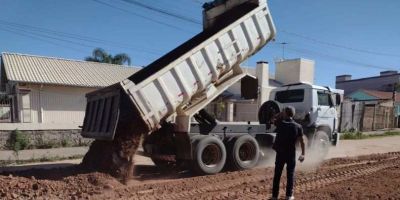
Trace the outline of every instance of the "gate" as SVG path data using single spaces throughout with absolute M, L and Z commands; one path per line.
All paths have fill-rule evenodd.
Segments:
M 12 100 L 6 96 L 2 95 L 0 95 L 0 123 L 3 123 L 12 122 Z

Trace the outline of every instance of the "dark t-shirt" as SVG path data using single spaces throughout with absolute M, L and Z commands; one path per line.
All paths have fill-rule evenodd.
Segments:
M 277 125 L 276 132 L 277 133 L 273 148 L 277 153 L 281 153 L 294 154 L 296 150 L 296 142 L 298 138 L 303 136 L 303 130 L 301 126 L 292 119 L 288 119 L 280 121 L 275 125 Z

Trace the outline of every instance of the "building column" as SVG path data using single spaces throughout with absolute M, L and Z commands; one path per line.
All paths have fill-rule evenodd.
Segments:
M 226 115 L 227 113 L 226 120 L 229 122 L 233 122 L 234 120 L 234 103 L 230 101 L 226 102 Z
M 257 62 L 256 69 L 256 74 L 258 81 L 258 88 L 259 86 L 258 95 L 258 103 L 259 107 L 265 102 L 269 99 L 269 67 L 268 62 L 264 61 L 259 61 L 261 62 Z

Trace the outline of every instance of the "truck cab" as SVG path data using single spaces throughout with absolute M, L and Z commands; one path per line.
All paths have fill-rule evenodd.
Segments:
M 283 107 L 288 106 L 292 106 L 297 110 L 294 119 L 303 126 L 304 132 L 307 137 L 308 141 L 323 140 L 327 140 L 336 146 L 339 137 L 338 130 L 338 113 L 340 110 L 340 105 L 342 101 L 343 94 L 343 90 L 339 90 L 307 83 L 296 83 L 282 86 L 271 91 L 270 99 L 279 103 Z M 309 141 L 309 145 L 313 144 Z

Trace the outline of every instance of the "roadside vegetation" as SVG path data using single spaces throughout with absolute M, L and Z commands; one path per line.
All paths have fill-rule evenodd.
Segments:
M 35 149 L 50 149 L 55 148 L 76 147 L 89 146 L 90 142 L 85 140 L 73 141 L 69 138 L 53 139 L 52 140 L 44 138 L 43 135 L 39 135 L 32 137 L 27 137 L 29 136 L 25 133 L 24 133 L 17 129 L 14 129 L 10 134 L 6 142 L 5 149 L 6 150 L 11 150 L 18 154 L 18 152 L 22 150 Z
M 355 140 L 362 139 L 375 138 L 379 137 L 394 136 L 399 136 L 400 134 L 400 132 L 398 131 L 386 131 L 386 132 L 379 134 L 365 134 L 361 132 L 345 132 L 340 135 L 340 139 L 343 140 Z

